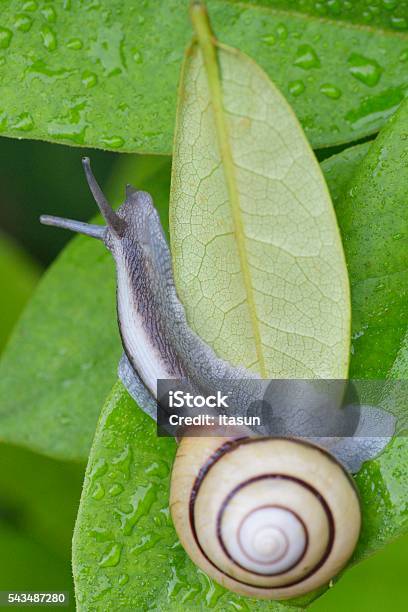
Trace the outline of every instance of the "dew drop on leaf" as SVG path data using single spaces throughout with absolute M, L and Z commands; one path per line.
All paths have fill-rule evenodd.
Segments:
M 295 60 L 294 65 L 306 70 L 319 67 L 320 65 L 320 61 L 314 49 L 308 44 L 305 44 L 298 47 Z
M 79 50 L 83 48 L 83 43 L 81 39 L 79 38 L 71 38 L 67 43 L 66 45 L 68 49 L 77 50 Z
M 26 132 L 32 130 L 34 126 L 34 122 L 32 116 L 28 112 L 24 112 L 17 116 L 16 120 L 12 123 L 11 127 L 17 130 Z
M 277 30 L 276 28 L 277 34 L 280 40 L 286 40 L 288 36 L 288 31 L 286 25 L 282 23 L 281 23 L 277 25 Z
M 23 4 L 22 9 L 23 11 L 30 12 L 34 12 L 38 9 L 38 5 L 36 1 L 34 0 L 29 0 Z
M 9 47 L 13 34 L 8 28 L 0 27 L 0 49 L 5 49 Z
M 108 465 L 105 459 L 101 458 L 99 458 L 95 463 L 92 468 L 89 475 L 89 478 L 91 485 L 94 483 L 107 472 L 108 466 Z
M 294 80 L 296 81 L 291 81 L 289 84 L 289 90 L 290 94 L 294 96 L 298 96 L 302 94 L 303 93 L 305 89 L 305 85 L 303 81 L 301 80 Z
M 22 32 L 28 32 L 30 29 L 32 25 L 33 21 L 29 16 L 22 14 L 17 14 L 14 23 L 15 30 L 16 29 Z
M 360 54 L 352 53 L 348 59 L 350 73 L 359 81 L 370 87 L 376 86 L 381 77 L 382 69 L 376 60 L 368 58 Z
M 88 125 L 85 119 L 86 98 L 74 103 L 62 117 L 55 120 L 48 125 L 48 133 L 55 138 L 72 141 L 78 144 L 83 144 L 85 137 L 85 133 Z
M 89 536 L 95 540 L 99 542 L 105 542 L 113 539 L 111 534 L 107 529 L 98 527 L 96 527 L 89 531 Z
M 143 57 L 141 52 L 137 49 L 133 49 L 132 52 L 134 61 L 138 64 L 142 64 L 143 62 Z
M 408 20 L 406 17 L 402 16 L 392 16 L 390 20 L 393 28 L 400 31 L 404 31 L 408 29 Z
M 98 482 L 97 482 L 91 495 L 93 499 L 98 501 L 104 498 L 105 494 L 105 490 L 102 484 Z
M 55 23 L 57 17 L 55 9 L 51 6 L 48 6 L 41 10 L 41 13 L 45 19 L 48 23 Z
M 263 35 L 265 36 L 261 37 L 261 41 L 265 44 L 270 46 L 274 46 L 276 43 L 276 39 L 275 35 L 271 33 L 272 34 Z
M 118 584 L 121 586 L 123 586 L 128 583 L 129 579 L 129 575 L 125 573 L 121 574 L 120 575 L 118 578 Z
M 44 47 L 49 51 L 54 51 L 57 47 L 57 39 L 55 34 L 52 29 L 48 26 L 43 26 L 40 32 Z
M 342 93 L 340 89 L 336 86 L 332 84 L 328 83 L 324 83 L 326 84 L 322 84 L 319 91 L 327 97 L 333 99 L 338 99 L 341 97 Z
M 113 567 L 119 564 L 122 547 L 119 543 L 112 543 L 107 547 L 102 556 L 99 562 L 99 567 Z
M 110 495 L 115 497 L 116 496 L 123 492 L 123 486 L 119 483 L 114 483 L 110 488 L 108 492 Z
M 382 3 L 385 9 L 392 10 L 397 7 L 398 3 L 398 0 L 383 0 Z
M 98 79 L 96 74 L 87 70 L 86 70 L 82 73 L 81 78 L 81 80 L 84 85 L 87 89 L 89 89 L 93 87 L 98 83 Z
M 103 137 L 101 140 L 102 144 L 106 145 L 108 147 L 115 149 L 119 148 L 123 146 L 124 142 L 123 138 L 122 138 L 118 136 L 113 136 L 111 137 Z

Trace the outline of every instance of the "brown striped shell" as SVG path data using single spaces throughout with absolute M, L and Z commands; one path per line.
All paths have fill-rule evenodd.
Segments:
M 173 469 L 170 505 L 175 528 L 186 551 L 197 566 L 223 586 L 242 595 L 270 599 L 287 599 L 301 595 L 327 583 L 340 571 L 352 554 L 360 532 L 361 518 L 358 496 L 351 479 L 344 469 L 329 453 L 318 447 L 300 440 L 272 438 L 248 438 L 237 440 L 214 438 L 184 438 L 180 444 Z

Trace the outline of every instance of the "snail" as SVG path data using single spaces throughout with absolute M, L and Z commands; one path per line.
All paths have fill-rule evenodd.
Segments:
M 306 593 L 329 582 L 346 564 L 353 552 L 360 532 L 361 516 L 358 495 L 346 467 L 355 471 L 364 460 L 378 453 L 391 438 L 393 424 L 388 420 L 387 435 L 380 444 L 368 445 L 361 441 L 370 429 L 371 421 L 380 422 L 383 418 L 367 410 L 363 419 L 357 419 L 358 438 L 321 439 L 326 448 L 297 437 L 255 437 L 245 428 L 231 435 L 210 435 L 199 437 L 183 437 L 179 445 L 172 473 L 170 504 L 174 524 L 183 546 L 196 564 L 219 583 L 240 594 L 273 599 L 286 599 Z M 45 215 L 40 218 L 43 224 L 61 227 L 102 240 L 114 257 L 117 274 L 117 307 L 119 327 L 124 353 L 119 366 L 119 374 L 126 387 L 144 411 L 156 419 L 157 399 L 157 381 L 161 379 L 183 379 L 195 393 L 207 394 L 216 389 L 220 380 L 228 380 L 234 390 L 237 410 L 245 411 L 253 398 L 263 398 L 265 383 L 243 367 L 234 367 L 220 358 L 189 326 L 174 284 L 170 253 L 151 195 L 127 185 L 125 203 L 115 212 L 108 203 L 92 173 L 89 158 L 83 158 L 83 165 L 90 189 L 106 222 L 106 227 Z M 282 413 L 283 431 L 290 431 L 293 413 Z

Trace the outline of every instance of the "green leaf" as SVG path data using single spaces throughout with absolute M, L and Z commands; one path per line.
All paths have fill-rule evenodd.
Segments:
M 408 182 L 407 128 L 408 122 L 408 101 L 406 101 L 380 134 L 355 172 L 342 199 L 336 207 L 344 242 L 351 281 L 353 313 L 353 347 L 351 365 L 351 377 L 380 379 L 393 378 L 408 379 L 408 352 L 407 334 L 408 312 L 408 251 L 407 247 L 408 221 L 406 202 L 406 186 Z M 378 458 L 365 464 L 356 479 L 362 495 L 363 509 L 363 530 L 356 556 L 357 561 L 408 530 L 406 503 L 408 496 L 408 482 L 406 466 L 408 462 L 408 441 L 406 435 L 395 439 Z M 406 397 L 393 409 L 406 418 Z M 398 381 L 394 387 L 398 393 Z M 394 393 L 391 385 L 388 393 Z
M 17 320 L 21 312 L 39 279 L 39 269 L 35 263 L 19 248 L 9 239 L 0 233 L 0 292 L 2 296 L 2 306 L 0 324 L 0 353 L 3 348 L 13 326 Z
M 129 610 L 197 611 L 202 610 L 260 610 L 289 611 L 295 608 L 237 596 L 213 582 L 191 562 L 178 541 L 169 513 L 169 476 L 176 448 L 175 440 L 168 438 L 158 438 L 155 422 L 137 408 L 119 382 L 104 407 L 98 425 L 88 464 L 81 503 L 73 540 L 73 564 L 78 610 L 102 610 L 122 608 Z
M 373 144 L 366 158 L 356 172 L 345 196 L 337 206 L 337 213 L 343 237 L 351 283 L 353 306 L 353 360 L 351 366 L 351 376 L 355 378 L 386 378 L 393 365 L 407 330 L 408 312 L 408 258 L 407 239 L 408 227 L 406 189 L 408 182 L 407 130 L 408 112 L 408 103 L 404 102 L 399 111 L 390 121 Z
M 111 0 L 109 4 L 66 2 L 43 9 L 36 3 L 20 6 L 11 0 L 3 0 L 0 36 L 1 87 L 0 92 L 0 131 L 7 136 L 33 138 L 133 152 L 170 153 L 174 123 L 178 74 L 183 52 L 191 33 L 187 15 L 188 0 L 149 0 L 139 3 Z M 262 66 L 282 90 L 293 106 L 314 146 L 326 146 L 359 138 L 378 129 L 395 109 L 405 95 L 407 80 L 404 71 L 408 42 L 405 6 L 367 6 L 361 2 L 350 3 L 351 7 L 339 2 L 327 2 L 276 0 L 253 0 L 239 3 L 226 0 L 212 0 L 208 2 L 216 34 L 221 40 L 246 52 Z
M 347 148 L 345 150 L 326 159 L 321 164 L 321 168 L 324 174 L 338 218 L 340 212 L 341 201 L 344 196 L 346 187 L 351 180 L 356 169 L 361 161 L 367 153 L 372 143 L 371 141 Z
M 204 46 L 203 56 L 195 43 L 187 54 L 181 82 L 173 164 L 170 219 L 175 280 L 178 292 L 191 326 L 224 359 L 257 371 L 264 377 L 323 378 L 346 378 L 348 369 L 350 313 L 348 278 L 338 228 L 326 184 L 316 160 L 290 107 L 262 70 L 247 57 L 225 46 L 218 46 L 217 59 L 211 44 Z
M 115 302 L 115 276 L 112 258 L 102 244 L 84 237 L 76 237 L 46 273 L 18 325 L 0 363 L 0 439 L 23 445 L 51 456 L 69 459 L 86 459 L 94 432 L 97 416 L 105 398 L 117 378 L 116 371 L 121 349 L 116 321 Z M 145 159 L 130 157 L 123 160 L 123 167 L 119 173 L 120 185 L 110 189 L 116 201 L 123 198 L 125 184 L 130 181 L 152 192 L 160 209 L 166 210 L 169 175 L 169 159 L 163 158 Z M 51 230 L 44 228 L 44 241 Z

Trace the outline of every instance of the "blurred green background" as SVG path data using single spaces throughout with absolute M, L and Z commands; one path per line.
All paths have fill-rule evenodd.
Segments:
M 50 231 L 39 224 L 38 216 L 45 212 L 85 220 L 96 212 L 82 172 L 80 161 L 84 153 L 91 156 L 95 175 L 109 182 L 117 171 L 118 154 L 83 150 L 39 142 L 22 141 L 0 138 L 0 283 L 1 291 L 0 352 L 4 346 L 20 313 L 44 270 L 71 237 L 68 232 Z M 75 609 L 70 560 L 71 537 L 80 496 L 84 466 L 59 462 L 0 443 L 0 590 L 68 590 L 71 594 L 71 609 Z M 315 612 L 364 612 L 403 611 L 407 610 L 408 587 L 405 578 L 408 561 L 408 536 L 390 545 L 386 550 L 349 571 L 336 586 L 310 607 Z

